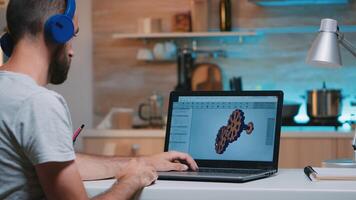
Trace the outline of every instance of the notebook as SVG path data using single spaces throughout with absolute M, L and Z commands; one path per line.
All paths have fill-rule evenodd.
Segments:
M 270 176 L 278 171 L 278 160 L 281 124 L 281 116 L 283 100 L 283 91 L 250 91 L 240 92 L 220 91 L 218 92 L 172 92 L 170 97 L 165 144 L 165 151 L 178 151 L 190 154 L 195 160 L 200 168 L 198 172 L 189 171 L 185 172 L 159 172 L 159 179 L 166 180 L 207 181 L 226 182 L 245 182 Z
M 311 180 L 313 181 L 328 180 L 341 180 L 356 181 L 356 168 L 314 168 L 310 166 L 308 166 L 304 168 L 304 172 L 307 177 Z

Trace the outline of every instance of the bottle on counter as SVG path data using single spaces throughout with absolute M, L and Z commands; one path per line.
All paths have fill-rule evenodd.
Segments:
M 219 8 L 220 18 L 220 30 L 223 31 L 231 31 L 232 26 L 232 22 L 231 17 L 232 19 L 231 4 L 231 0 L 220 0 Z

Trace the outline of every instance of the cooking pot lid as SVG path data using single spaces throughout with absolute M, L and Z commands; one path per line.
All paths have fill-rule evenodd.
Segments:
M 307 90 L 308 93 L 319 92 L 317 93 L 322 92 L 331 92 L 336 93 L 340 93 L 343 91 L 340 89 L 314 89 L 312 90 Z
M 324 80 L 323 85 L 321 89 L 317 89 L 307 90 L 308 93 L 312 93 L 314 92 L 321 93 L 319 92 L 332 93 L 341 93 L 342 90 L 340 89 L 330 89 L 326 87 L 326 83 Z

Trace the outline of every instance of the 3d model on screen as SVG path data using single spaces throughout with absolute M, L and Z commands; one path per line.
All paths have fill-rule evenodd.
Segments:
M 245 130 L 248 135 L 252 134 L 252 133 L 254 129 L 254 125 L 251 121 L 246 126 L 245 122 L 245 118 L 244 113 L 241 109 L 236 109 L 230 116 L 228 123 L 226 126 L 222 126 L 219 130 L 216 138 L 215 145 L 215 150 L 217 154 L 223 154 L 226 149 L 230 143 L 232 143 L 238 139 L 241 135 L 242 131 Z

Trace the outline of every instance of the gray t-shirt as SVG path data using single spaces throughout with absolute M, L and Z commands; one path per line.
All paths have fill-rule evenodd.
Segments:
M 4 71 L 0 71 L 0 199 L 44 199 L 44 194 L 38 180 L 34 166 L 40 164 L 50 162 L 61 162 L 70 161 L 75 159 L 75 155 L 72 142 L 72 125 L 67 105 L 63 97 L 56 93 L 38 85 L 34 80 L 27 75 Z

